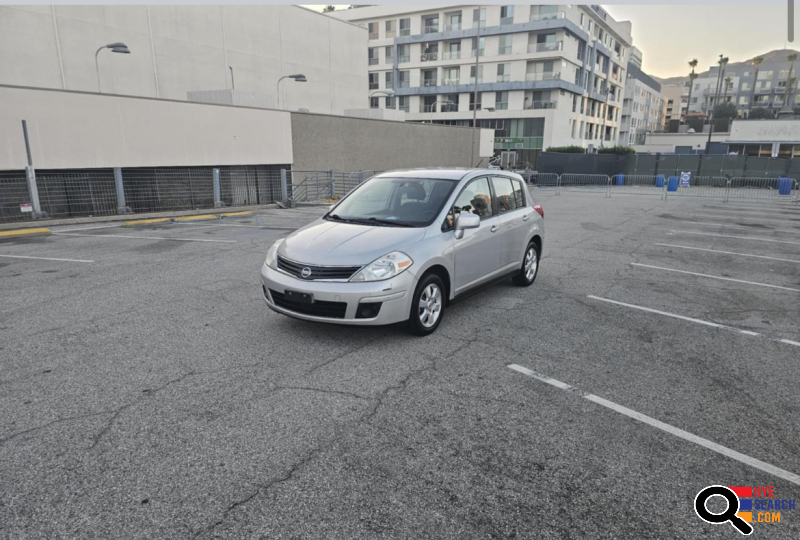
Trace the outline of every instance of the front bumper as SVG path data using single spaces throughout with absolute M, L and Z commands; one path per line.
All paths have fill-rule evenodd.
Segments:
M 409 270 L 394 278 L 384 281 L 363 283 L 310 281 L 302 280 L 273 269 L 263 263 L 261 270 L 264 298 L 269 308 L 281 314 L 305 320 L 337 324 L 358 325 L 387 325 L 407 320 L 410 312 L 410 304 L 417 278 Z M 284 294 L 286 290 L 312 294 L 315 301 L 346 303 L 346 309 L 343 318 L 331 318 L 306 314 L 277 305 L 269 290 Z M 378 316 L 371 318 L 355 318 L 359 304 L 371 303 L 380 302 L 381 306 Z

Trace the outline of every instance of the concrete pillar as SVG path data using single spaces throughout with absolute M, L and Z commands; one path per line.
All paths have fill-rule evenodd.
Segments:
M 220 168 L 213 168 L 213 182 L 214 204 L 214 208 L 219 208 L 224 206 L 224 204 L 221 200 L 220 177 Z
M 287 173 L 286 169 L 280 169 L 281 183 L 281 199 L 283 203 L 289 200 L 288 190 L 288 186 Z
M 122 171 L 120 167 L 116 167 L 112 170 L 114 171 L 114 175 L 116 191 L 118 207 L 118 213 L 121 214 L 131 213 L 131 209 L 127 207 L 125 197 L 123 182 Z
M 42 212 L 38 192 L 38 186 L 37 186 L 35 170 L 33 166 L 26 166 L 26 176 L 28 185 L 29 193 L 31 200 L 33 212 L 33 219 L 47 218 L 47 216 Z

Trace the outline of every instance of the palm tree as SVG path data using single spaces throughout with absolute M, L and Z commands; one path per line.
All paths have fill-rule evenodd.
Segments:
M 695 69 L 698 63 L 698 59 L 693 59 L 688 63 L 692 69 L 692 70 L 689 76 L 689 91 L 687 103 L 687 116 L 690 110 L 693 86 L 693 81 L 699 76 L 695 73 Z
M 792 78 L 793 67 L 794 61 L 798 58 L 798 54 L 795 52 L 791 52 L 787 57 L 787 59 L 790 63 L 790 68 L 787 79 L 787 83 L 785 101 L 784 106 L 788 107 L 790 103 L 790 98 L 791 86 L 790 82 Z
M 733 80 L 731 76 L 727 76 L 726 78 L 725 76 L 725 84 L 724 89 L 723 102 L 727 101 L 727 94 L 729 89 L 732 88 Z
M 755 71 L 753 85 L 751 93 L 751 98 L 749 102 L 748 109 L 748 118 L 751 108 L 752 110 L 752 104 L 755 98 L 755 87 L 757 83 L 758 79 L 759 67 L 764 61 L 764 57 L 756 56 L 752 61 Z

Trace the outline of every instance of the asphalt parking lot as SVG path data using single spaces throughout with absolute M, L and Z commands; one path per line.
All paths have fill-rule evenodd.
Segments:
M 624 196 L 533 191 L 545 210 L 546 252 L 536 283 L 526 290 L 502 283 L 452 307 L 434 336 L 413 339 L 401 328 L 338 327 L 298 321 L 270 312 L 262 300 L 258 270 L 272 241 L 318 216 L 323 209 L 266 210 L 238 219 L 131 227 L 104 224 L 57 227 L 51 235 L 0 240 L 0 538 L 327 538 L 730 538 L 738 536 L 729 525 L 706 525 L 693 512 L 694 495 L 705 486 L 772 486 L 781 499 L 800 499 L 800 303 L 800 208 L 779 202 Z M 781 523 L 754 524 L 756 538 L 800 538 L 800 509 L 783 511 Z

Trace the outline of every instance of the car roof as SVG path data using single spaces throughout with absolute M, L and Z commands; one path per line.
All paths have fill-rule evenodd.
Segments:
M 375 176 L 378 177 L 424 178 L 433 179 L 460 180 L 468 176 L 476 176 L 482 174 L 507 175 L 516 177 L 518 175 L 504 171 L 488 169 L 465 168 L 445 167 L 437 168 L 420 168 L 388 171 Z

